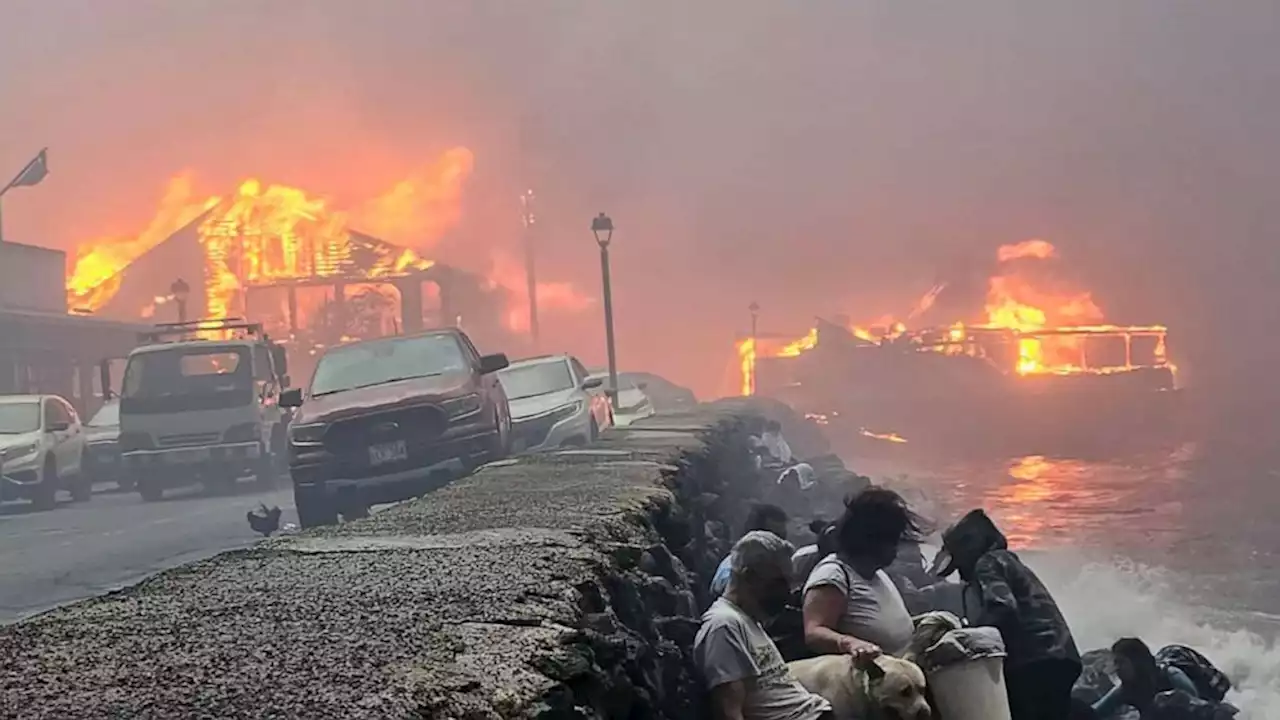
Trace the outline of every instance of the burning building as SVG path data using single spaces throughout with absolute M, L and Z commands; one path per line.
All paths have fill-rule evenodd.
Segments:
M 1045 451 L 1049 445 L 1078 448 L 1115 434 L 1103 431 L 1101 421 L 1127 438 L 1165 435 L 1176 397 L 1176 371 L 1167 354 L 1167 328 L 1158 325 L 1124 326 L 1109 324 L 1090 294 L 1062 281 L 1052 270 L 1057 249 L 1040 239 L 1001 247 L 981 298 L 947 297 L 947 284 L 934 285 L 902 321 L 889 316 L 861 326 L 844 320 L 821 320 L 803 337 L 747 337 L 738 342 L 742 394 L 765 394 L 784 400 L 820 423 L 844 427 L 857 436 L 921 442 L 926 445 L 974 448 L 995 444 L 1025 452 Z M 980 305 L 965 318 L 938 319 L 936 310 L 968 305 Z M 909 324 L 932 317 L 937 322 L 914 330 Z
M 183 319 L 241 317 L 262 323 L 270 334 L 291 346 L 291 354 L 306 367 L 304 358 L 327 346 L 355 339 L 416 331 L 427 327 L 464 326 L 481 345 L 503 347 L 512 339 L 502 324 L 504 297 L 490 282 L 355 229 L 351 215 L 330 209 L 326 201 L 294 188 L 246 179 L 231 196 L 192 200 L 188 188 L 172 189 L 151 227 L 135 238 L 83 247 L 67 284 L 68 305 L 74 309 L 108 317 L 171 321 Z

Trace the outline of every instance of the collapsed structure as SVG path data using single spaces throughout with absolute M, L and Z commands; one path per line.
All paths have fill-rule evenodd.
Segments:
M 1054 257 L 1054 247 L 1038 239 L 999 249 L 997 271 L 989 280 L 984 299 L 984 323 L 956 322 L 911 330 L 891 317 L 862 328 L 844 320 L 821 320 L 802 338 L 754 337 L 739 341 L 744 395 L 759 394 L 778 398 L 841 435 L 851 434 L 898 442 L 911 441 L 928 447 L 1016 449 L 1021 452 L 1043 452 L 1048 444 L 1086 449 L 1117 440 L 1167 438 L 1178 417 L 1176 370 L 1168 355 L 1166 327 L 1158 325 L 1121 326 L 1107 323 L 1087 292 L 1050 286 L 1043 273 L 1027 272 L 1027 262 L 1039 264 Z M 941 283 L 929 291 L 909 317 L 925 316 L 947 289 Z

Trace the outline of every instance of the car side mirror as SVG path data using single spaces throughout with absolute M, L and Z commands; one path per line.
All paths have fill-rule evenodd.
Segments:
M 281 393 L 279 399 L 279 406 L 287 408 L 295 408 L 300 407 L 303 403 L 302 391 L 301 388 L 290 388 Z
M 603 378 L 589 378 L 584 380 L 581 386 L 583 390 L 590 390 L 599 388 L 603 386 L 604 382 Z
M 481 356 L 479 364 L 479 370 L 481 374 L 485 375 L 497 372 L 506 368 L 510 365 L 509 360 L 505 354 L 499 353 Z
M 66 422 L 53 422 L 48 425 L 48 430 L 51 432 L 60 432 L 70 430 L 70 423 Z

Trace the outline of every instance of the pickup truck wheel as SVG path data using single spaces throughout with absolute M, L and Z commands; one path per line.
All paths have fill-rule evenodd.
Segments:
M 143 500 L 147 502 L 155 502 L 163 499 L 163 487 L 160 483 L 157 478 L 145 477 L 139 477 L 136 482 L 136 486 Z
M 82 472 L 74 478 L 70 484 L 70 491 L 74 502 L 85 502 L 90 500 L 92 496 L 92 477 Z
M 264 453 L 260 458 L 257 464 L 254 472 L 255 482 L 260 489 L 265 490 L 271 490 L 276 487 L 279 471 L 275 457 L 269 450 L 264 448 Z
M 500 414 L 498 424 L 488 452 L 483 462 L 491 462 L 507 458 L 511 453 L 511 423 L 510 418 Z
M 36 510 L 50 510 L 56 507 L 56 500 L 59 483 L 59 479 L 55 462 L 52 456 L 47 456 L 40 482 L 34 489 L 31 501 Z
M 338 521 L 338 516 L 335 505 L 331 504 L 323 495 L 299 494 L 295 489 L 295 504 L 300 527 L 304 529 L 328 525 L 336 525 Z

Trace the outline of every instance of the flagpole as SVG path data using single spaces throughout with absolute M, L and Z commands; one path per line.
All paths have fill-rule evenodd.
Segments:
M 18 172 L 10 182 L 0 189 L 0 242 L 4 242 L 3 229 L 2 203 L 3 197 L 8 191 L 21 183 L 25 185 L 36 185 L 47 175 L 46 157 L 48 148 L 46 147 L 41 149 L 39 153 Z M 27 180 L 27 174 L 38 162 L 41 166 L 39 176 L 33 180 Z

